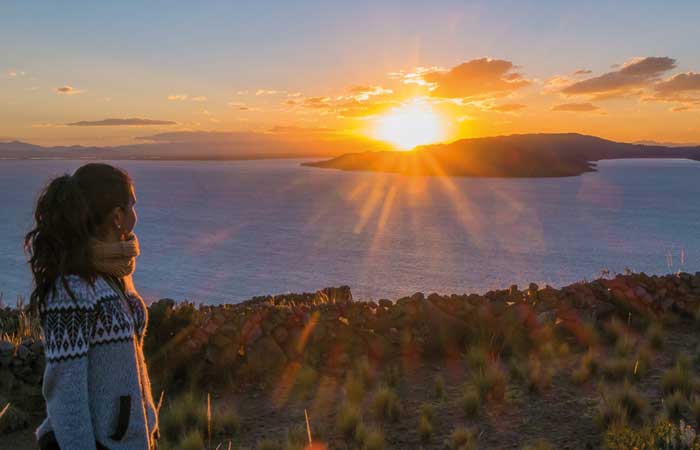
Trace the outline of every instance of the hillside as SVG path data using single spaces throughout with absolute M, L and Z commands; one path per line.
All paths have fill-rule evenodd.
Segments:
M 331 168 L 349 171 L 368 171 L 400 173 L 406 175 L 443 175 L 485 177 L 552 177 L 575 176 L 595 169 L 595 161 L 610 159 L 649 158 L 683 158 L 700 160 L 700 147 L 670 147 L 622 143 L 579 134 L 525 134 L 460 140 L 447 144 L 440 144 L 417 147 L 411 152 L 388 151 L 378 152 L 348 153 L 332 159 L 303 164 L 310 167 Z

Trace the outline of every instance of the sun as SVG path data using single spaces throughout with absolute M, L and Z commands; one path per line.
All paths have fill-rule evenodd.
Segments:
M 378 119 L 375 132 L 375 137 L 393 144 L 401 150 L 409 150 L 419 145 L 429 144 L 441 141 L 444 137 L 444 131 L 441 119 L 431 106 L 423 102 L 415 101 L 393 109 Z

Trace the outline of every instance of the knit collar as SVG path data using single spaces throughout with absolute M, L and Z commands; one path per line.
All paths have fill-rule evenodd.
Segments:
M 131 233 L 126 240 L 114 242 L 106 242 L 93 238 L 90 241 L 93 265 L 98 272 L 120 278 L 129 276 L 134 272 L 136 265 L 136 258 L 140 253 L 138 240 L 135 234 Z

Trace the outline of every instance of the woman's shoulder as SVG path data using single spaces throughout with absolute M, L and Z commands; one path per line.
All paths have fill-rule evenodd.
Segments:
M 94 308 L 99 299 L 108 295 L 109 290 L 109 286 L 101 276 L 97 276 L 93 281 L 88 280 L 78 275 L 72 274 L 60 276 L 55 280 L 55 289 L 54 294 L 49 301 L 47 307 L 52 308 L 68 307 L 75 308 Z

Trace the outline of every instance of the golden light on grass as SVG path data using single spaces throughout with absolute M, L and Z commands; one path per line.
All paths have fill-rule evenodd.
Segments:
M 401 150 L 409 150 L 419 145 L 436 143 L 444 139 L 445 135 L 442 120 L 429 104 L 419 100 L 415 100 L 400 107 L 391 109 L 388 113 L 378 119 L 375 131 L 375 137 L 391 143 Z

